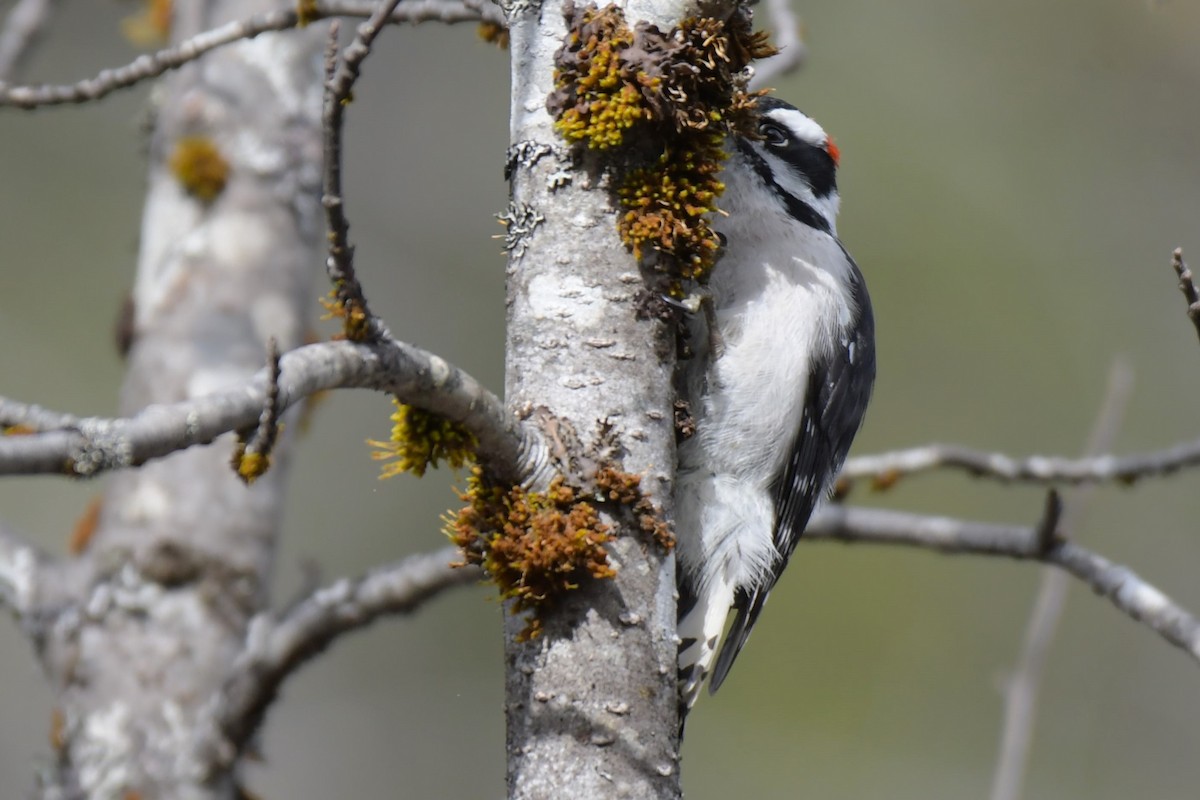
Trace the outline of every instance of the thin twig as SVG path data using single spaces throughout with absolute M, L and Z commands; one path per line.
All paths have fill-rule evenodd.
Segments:
M 216 48 L 264 33 L 294 28 L 300 23 L 295 9 L 282 9 L 254 15 L 244 20 L 234 21 L 197 35 L 175 46 L 144 55 L 124 66 L 103 70 L 96 75 L 71 84 L 9 86 L 0 82 L 0 105 L 30 109 L 46 106 L 89 102 L 178 68 Z M 503 15 L 494 4 L 454 0 L 408 0 L 395 10 L 388 21 L 392 23 L 417 23 L 431 21 L 448 23 L 488 21 L 503 25 Z M 314 20 L 337 16 L 366 17 L 378 6 L 372 2 L 317 2 L 310 18 Z
M 946 468 L 963 470 L 977 477 L 1045 485 L 1074 485 L 1115 482 L 1129 484 L 1143 478 L 1160 476 L 1200 465 L 1200 438 L 1152 452 L 1122 456 L 1109 455 L 1072 459 L 1050 456 L 1015 457 L 1001 453 L 978 450 L 958 445 L 938 444 L 848 459 L 841 474 L 842 482 L 870 479 L 875 489 L 888 489 L 903 477 L 917 473 Z
M 1043 568 L 1039 589 L 1026 630 L 1021 653 L 1005 688 L 1004 718 L 998 756 L 991 789 L 991 800 L 1018 800 L 1022 793 L 1037 714 L 1038 694 L 1049 653 L 1061 619 L 1069 587 L 1067 574 L 1061 570 Z M 1112 448 L 1127 405 L 1132 387 L 1132 370 L 1119 359 L 1112 367 L 1101 408 L 1084 450 L 1085 457 Z M 1057 524 L 1057 537 L 1061 540 L 1069 537 L 1075 529 L 1094 491 L 1093 485 L 1075 491 L 1068 501 Z
M 326 212 L 329 244 L 326 264 L 328 276 L 334 287 L 337 308 L 343 318 L 345 336 L 354 341 L 372 341 L 387 337 L 386 327 L 370 311 L 363 289 L 356 275 L 353 263 L 353 247 L 349 241 L 349 223 L 345 214 L 342 187 L 342 139 L 345 110 L 351 99 L 353 88 L 360 75 L 363 61 L 371 54 L 372 44 L 401 0 L 383 0 L 368 19 L 358 27 L 354 40 L 337 59 L 337 24 L 330 29 L 330 45 L 327 51 L 323 114 L 324 145 L 323 206 Z
M 465 373 L 436 356 L 407 344 L 389 340 L 366 345 L 343 341 L 314 344 L 287 353 L 280 361 L 279 413 L 314 392 L 336 388 L 368 388 L 395 395 L 401 400 L 457 422 L 477 437 L 479 459 L 502 480 L 542 478 L 549 468 L 545 445 L 534 427 L 515 418 L 498 398 Z M 254 427 L 264 406 L 269 376 L 264 369 L 242 388 L 169 405 L 153 405 L 125 419 L 74 418 L 62 429 L 24 435 L 0 436 L 0 474 L 63 474 L 85 478 L 109 470 L 135 466 L 197 444 L 207 444 L 226 432 Z M 32 414 L 30 407 L 0 397 L 0 426 L 47 413 Z
M 412 556 L 397 563 L 374 570 L 356 580 L 344 579 L 318 589 L 278 618 L 271 614 L 260 615 L 250 622 L 244 649 L 214 707 L 218 709 L 217 730 L 238 751 L 252 736 L 283 681 L 341 635 L 365 627 L 384 615 L 410 614 L 428 600 L 447 589 L 478 581 L 482 573 L 474 566 L 451 567 L 452 562 L 461 562 L 461 552 L 450 546 L 436 552 Z
M 802 540 L 900 545 L 934 550 L 946 554 L 980 554 L 1046 562 L 1068 572 L 1108 599 L 1127 616 L 1148 626 L 1169 642 L 1200 662 L 1200 621 L 1134 572 L 1074 543 L 1059 541 L 1048 551 L 1042 552 L 1036 527 L 973 522 L 944 517 L 926 516 L 897 511 L 829 505 L 813 518 Z
M 751 83 L 751 88 L 762 88 L 769 82 L 800 68 L 807 57 L 807 49 L 800 35 L 800 24 L 791 7 L 791 0 L 765 0 L 764 5 L 767 12 L 774 43 L 781 52 L 759 63 Z
M 53 0 L 18 0 L 9 13 L 0 32 L 0 85 L 12 78 L 43 32 L 49 17 Z
M 404 0 L 404 5 L 392 12 L 389 23 L 409 23 L 414 24 L 429 21 L 450 23 L 483 21 L 506 25 L 504 13 L 498 4 L 488 0 Z M 316 3 L 318 15 L 324 17 L 347 17 L 362 18 L 369 17 L 379 5 L 368 0 L 325 0 Z
M 1200 336 L 1200 295 L 1195 284 L 1193 275 L 1183 258 L 1182 248 L 1176 248 L 1173 253 L 1172 263 L 1179 280 L 1179 288 L 1188 303 L 1187 313 L 1197 331 L 1198 336 Z
M 246 484 L 250 484 L 267 471 L 270 465 L 272 452 L 278 437 L 280 420 L 283 412 L 279 403 L 279 382 L 281 375 L 281 359 L 276 338 L 269 337 L 267 347 L 267 380 L 264 400 L 257 427 L 249 438 L 243 441 L 243 433 L 239 431 L 239 443 L 236 449 L 232 464 L 234 471 Z
M 1058 541 L 1065 537 L 1061 533 L 1061 522 L 1063 514 L 1063 505 L 1061 496 L 1057 489 L 1051 488 L 1047 494 L 1042 517 L 1035 529 L 1038 551 L 1042 553 L 1048 552 Z

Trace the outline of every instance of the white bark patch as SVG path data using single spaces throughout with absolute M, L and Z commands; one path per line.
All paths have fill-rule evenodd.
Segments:
M 601 385 L 605 383 L 604 379 L 598 376 L 583 374 L 577 374 L 564 377 L 561 381 L 561 385 L 570 389 L 580 389 L 597 386 Z
M 586 285 L 579 277 L 572 275 L 552 275 L 543 273 L 535 277 L 529 285 L 529 303 L 534 317 L 539 320 L 564 319 L 573 319 L 576 327 L 598 326 L 606 309 L 605 300 L 599 287 Z
M 169 511 L 171 500 L 169 492 L 162 486 L 156 482 L 149 480 L 143 480 L 129 496 L 129 500 L 121 511 L 121 516 L 126 523 L 136 524 L 143 523 L 162 518 Z
M 698 4 L 692 0 L 626 0 L 618 3 L 625 10 L 625 15 L 631 26 L 634 20 L 646 20 L 654 23 L 664 30 L 668 30 L 678 21 L 696 14 Z
M 205 236 L 206 256 L 231 270 L 243 270 L 245 264 L 269 263 L 273 255 L 270 249 L 276 244 L 264 232 L 260 220 L 250 215 L 224 214 L 214 218 L 200 230 Z
M 128 706 L 118 702 L 103 710 L 99 710 L 86 717 L 76 752 L 76 758 L 81 786 L 88 797 L 104 798 L 119 797 L 132 777 L 129 765 L 129 757 L 135 750 L 130 730 L 131 715 Z
M 1125 605 L 1143 609 L 1143 616 L 1152 616 L 1160 614 L 1165 609 L 1171 605 L 1171 601 L 1158 589 L 1143 582 L 1134 575 L 1130 574 L 1128 578 L 1124 581 L 1116 596 L 1119 602 Z
M 429 360 L 430 370 L 430 377 L 435 386 L 442 387 L 449 380 L 451 373 L 450 367 L 445 360 L 436 356 L 431 356 Z
M 135 324 L 139 330 L 162 313 L 161 307 L 168 302 L 175 282 L 186 274 L 180 259 L 180 234 L 199 225 L 201 210 L 198 204 L 190 199 L 167 170 L 159 170 L 152 176 L 142 220 L 143 235 L 134 290 Z
M 11 586 L 16 612 L 21 613 L 32 607 L 36 588 L 37 568 L 37 560 L 33 551 L 28 546 L 17 549 L 10 560 L 0 559 L 0 585 Z
M 351 582 L 347 579 L 342 579 L 328 587 L 320 590 L 313 595 L 313 601 L 318 605 L 331 608 L 342 604 L 350 599 L 352 592 Z

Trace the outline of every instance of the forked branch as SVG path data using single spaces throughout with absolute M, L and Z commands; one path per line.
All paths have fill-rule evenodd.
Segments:
M 510 415 L 500 399 L 462 371 L 433 354 L 404 343 L 390 340 L 367 345 L 341 341 L 308 345 L 281 357 L 277 404 L 279 413 L 318 391 L 339 388 L 366 388 L 381 391 L 458 423 L 477 436 L 479 459 L 496 473 L 518 481 L 538 473 L 546 465 L 545 447 L 535 429 Z M 197 444 L 207 444 L 226 432 L 256 427 L 269 389 L 268 370 L 262 371 L 244 388 L 173 404 L 151 406 L 127 419 L 75 418 L 0 398 L 0 427 L 28 426 L 39 432 L 0 437 L 0 474 L 63 474 L 86 478 L 104 471 L 135 466 Z
M 383 616 L 413 613 L 426 601 L 447 589 L 477 581 L 482 575 L 475 566 L 450 566 L 462 559 L 458 549 L 450 547 L 430 553 L 412 556 L 399 562 L 376 569 L 357 579 L 343 579 L 321 588 L 280 615 L 263 613 L 250 622 L 244 649 L 230 673 L 230 677 L 213 707 L 217 708 L 216 732 L 239 751 L 258 727 L 262 717 L 284 680 L 331 644 L 338 636 L 365 627 Z
M 888 510 L 830 506 L 815 517 L 805 533 L 806 539 L 909 546 L 951 554 L 971 554 L 1003 556 L 1021 560 L 1041 561 L 1064 570 L 1085 583 L 1096 593 L 1107 598 L 1127 616 L 1148 626 L 1173 645 L 1200 662 L 1200 621 L 1128 567 L 1114 563 L 1082 546 L 1055 538 L 1046 546 L 1039 527 L 974 522 Z
M 1051 485 L 1074 485 L 1108 483 L 1131 484 L 1143 478 L 1164 476 L 1180 470 L 1200 466 L 1200 439 L 1179 443 L 1161 450 L 1122 456 L 1110 455 L 1076 458 L 1049 456 L 1014 457 L 1003 453 L 985 451 L 952 444 L 934 444 L 908 449 L 848 459 L 841 474 L 842 481 L 870 480 L 876 489 L 886 489 L 905 476 L 945 468 L 965 471 L 974 476 L 1004 481 Z
M 175 46 L 144 55 L 124 66 L 102 70 L 97 75 L 70 84 L 9 86 L 0 81 L 0 105 L 30 109 L 45 106 L 83 103 L 99 99 L 115 91 L 133 86 L 178 68 L 217 48 L 265 33 L 293 29 L 301 24 L 300 15 L 294 7 L 263 13 L 229 23 L 199 34 Z M 503 15 L 495 4 L 475 0 L 408 0 L 392 12 L 387 20 L 391 23 L 416 23 L 434 21 L 448 24 L 485 21 L 503 24 Z M 305 22 L 340 16 L 351 17 L 368 17 L 377 7 L 377 3 L 317 1 L 306 15 Z

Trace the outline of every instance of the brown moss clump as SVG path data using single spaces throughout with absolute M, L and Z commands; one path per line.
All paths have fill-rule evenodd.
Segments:
M 477 32 L 480 38 L 486 42 L 491 43 L 502 49 L 508 49 L 509 43 L 509 32 L 506 27 L 498 23 L 485 21 L 480 23 L 477 28 Z
M 556 112 L 555 128 L 569 142 L 583 142 L 591 149 L 602 150 L 623 145 L 625 132 L 648 114 L 639 84 L 639 72 L 622 56 L 635 44 L 634 32 L 626 25 L 622 11 L 612 4 L 601 10 L 591 6 L 580 9 L 568 4 L 567 12 L 569 25 L 567 44 L 556 54 L 556 90 L 549 100 L 552 112 Z
M 556 55 L 556 87 L 546 102 L 560 134 L 568 141 L 597 151 L 618 151 L 610 164 L 616 172 L 617 195 L 625 211 L 618 220 L 621 238 L 640 260 L 649 250 L 660 254 L 658 265 L 668 277 L 671 290 L 679 293 L 681 280 L 704 281 L 717 258 L 719 243 L 709 222 L 724 188 L 717 175 L 728 156 L 722 146 L 727 135 L 753 135 L 755 94 L 747 92 L 740 77 L 749 62 L 775 53 L 763 33 L 753 32 L 748 11 L 741 9 L 727 20 L 704 17 L 688 19 L 667 33 L 643 22 L 630 30 L 619 7 L 567 6 L 568 39 Z
M 463 551 L 467 563 L 480 565 L 500 590 L 502 599 L 512 600 L 514 613 L 533 612 L 522 638 L 536 638 L 543 630 L 539 612 L 576 588 L 588 577 L 596 579 L 612 578 L 617 573 L 609 563 L 605 545 L 612 537 L 593 505 L 577 497 L 577 492 L 556 476 L 546 493 L 530 492 L 518 486 L 505 490 L 487 484 L 476 466 L 461 497 L 468 503 L 447 525 L 448 536 Z
M 211 204 L 224 190 L 229 176 L 230 165 L 211 138 L 204 136 L 184 136 L 177 141 L 168 162 L 169 169 L 186 191 L 202 203 Z
M 663 519 L 660 512 L 640 488 L 641 475 L 621 471 L 611 466 L 606 466 L 597 471 L 595 482 L 600 494 L 609 500 L 631 507 L 637 518 L 640 530 L 658 544 L 666 553 L 674 549 L 675 539 L 670 527 Z
M 298 26 L 303 28 L 320 19 L 321 15 L 316 0 L 298 0 L 296 8 Z
M 396 409 L 391 418 L 394 424 L 388 441 L 368 440 L 368 444 L 378 449 L 371 454 L 374 459 L 387 461 L 380 474 L 381 480 L 407 472 L 421 478 L 430 466 L 437 468 L 443 461 L 456 470 L 473 461 L 477 438 L 461 426 L 435 414 L 404 404 L 393 398 Z

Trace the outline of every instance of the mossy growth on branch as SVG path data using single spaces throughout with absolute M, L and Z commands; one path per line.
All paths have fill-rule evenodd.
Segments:
M 446 523 L 447 535 L 463 551 L 466 563 L 481 565 L 490 580 L 498 585 L 502 599 L 513 601 L 512 613 L 532 612 L 521 638 L 535 638 L 543 632 L 541 611 L 568 592 L 577 589 L 586 577 L 597 579 L 614 578 L 616 571 L 609 563 L 605 545 L 612 537 L 593 504 L 579 498 L 576 490 L 566 485 L 561 475 L 553 479 L 547 492 L 532 492 L 517 486 L 505 490 L 488 484 L 477 466 L 469 479 L 467 491 L 460 496 L 468 504 Z
M 213 140 L 207 135 L 182 136 L 176 142 L 168 163 L 169 169 L 187 193 L 206 205 L 215 201 L 225 188 L 230 172 L 230 165 Z
M 640 489 L 641 476 L 606 466 L 597 471 L 591 492 L 569 486 L 561 476 L 554 478 L 546 492 L 529 491 L 519 486 L 504 489 L 487 483 L 479 466 L 473 469 L 466 491 L 460 495 L 467 505 L 446 521 L 446 534 L 464 553 L 465 563 L 481 565 L 489 579 L 498 586 L 503 600 L 513 600 L 512 613 L 529 613 L 528 624 L 521 634 L 524 639 L 535 638 L 543 632 L 542 614 L 569 592 L 578 589 L 585 579 L 610 579 L 617 571 L 609 562 L 606 546 L 613 538 L 610 526 L 601 520 L 596 506 L 611 502 L 632 509 L 642 532 L 668 552 L 675 540 L 661 514 Z
M 245 442 L 239 438 L 234 454 L 231 460 L 231 465 L 237 475 L 246 485 L 250 485 L 267 472 L 271 465 L 271 461 L 269 453 L 254 451 L 247 451 Z
M 501 49 L 508 50 L 510 39 L 508 28 L 496 22 L 484 21 L 477 26 L 477 34 L 484 41 L 495 45 Z
M 296 9 L 298 27 L 305 27 L 321 18 L 320 11 L 316 0 L 297 0 Z
M 473 461 L 477 442 L 476 437 L 461 426 L 433 413 L 405 404 L 393 398 L 396 410 L 390 418 L 394 424 L 388 441 L 368 440 L 368 444 L 377 449 L 371 454 L 373 459 L 387 461 L 380 474 L 381 480 L 407 472 L 421 478 L 429 467 L 437 467 L 444 462 L 456 470 Z
M 332 338 L 364 343 L 370 338 L 371 332 L 367 310 L 360 296 L 352 295 L 344 290 L 342 281 L 338 281 L 336 286 L 323 298 L 319 301 L 326 311 L 322 320 L 341 319 L 343 331 Z
M 631 29 L 619 7 L 568 4 L 565 10 L 569 34 L 556 56 L 555 89 L 546 100 L 557 130 L 569 143 L 605 154 L 622 211 L 617 224 L 622 239 L 639 260 L 650 252 L 660 253 L 656 266 L 666 275 L 670 291 L 681 294 L 683 281 L 704 282 L 717 259 L 720 241 L 709 223 L 724 187 L 718 176 L 727 157 L 724 144 L 729 135 L 755 135 L 755 94 L 745 89 L 745 68 L 753 60 L 774 54 L 765 34 L 753 32 L 749 12 L 741 7 L 727 20 L 705 17 L 688 18 L 667 33 L 643 21 Z
M 717 235 L 709 224 L 708 215 L 717 211 L 717 200 L 725 187 L 718 175 L 726 155 L 722 149 L 723 137 L 710 135 L 707 142 L 697 141 L 679 146 L 666 145 L 655 163 L 628 171 L 617 191 L 621 205 L 626 211 L 618 218 L 618 232 L 639 260 L 649 249 L 673 254 L 676 277 L 702 283 L 715 262 L 720 245 Z
M 632 508 L 641 531 L 660 546 L 664 552 L 669 552 L 674 548 L 675 540 L 673 532 L 651 500 L 640 490 L 641 475 L 621 471 L 611 466 L 606 466 L 598 470 L 595 479 L 596 486 L 601 495 L 612 501 Z

